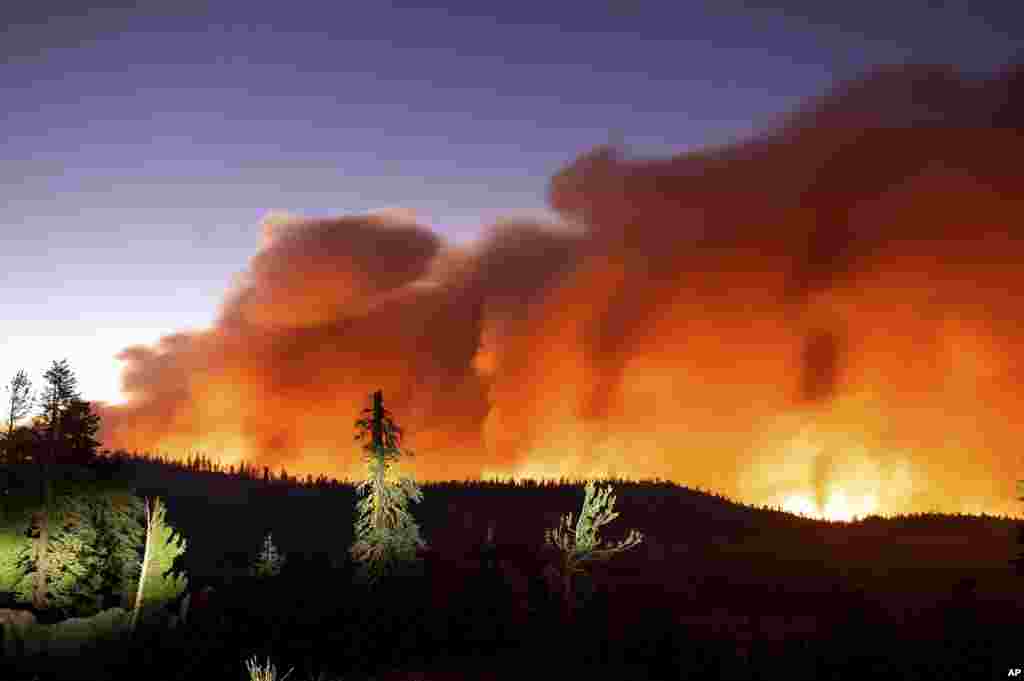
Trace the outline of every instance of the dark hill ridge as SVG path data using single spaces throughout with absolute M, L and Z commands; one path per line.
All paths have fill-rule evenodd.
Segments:
M 644 534 L 643 544 L 594 567 L 597 572 L 622 580 L 665 585 L 682 580 L 698 584 L 725 574 L 733 585 L 743 584 L 855 582 L 885 591 L 894 584 L 910 599 L 925 601 L 947 592 L 958 579 L 968 574 L 978 578 L 978 597 L 1021 603 L 1021 587 L 1008 562 L 1012 555 L 1018 520 L 988 516 L 920 514 L 888 518 L 874 516 L 851 523 L 822 521 L 775 510 L 744 505 L 723 496 L 662 481 L 597 481 L 601 490 L 611 485 L 618 517 L 598 532 L 605 546 L 623 540 L 633 528 Z M 351 543 L 357 497 L 353 482 L 309 487 L 280 481 L 231 477 L 224 473 L 187 471 L 156 461 L 133 461 L 126 472 L 141 494 L 164 496 L 168 501 L 168 517 L 184 531 L 197 556 L 217 547 L 220 559 L 227 553 L 256 555 L 265 532 L 271 530 L 280 551 L 328 552 L 337 562 Z M 421 483 L 423 502 L 411 505 L 427 544 L 445 556 L 469 556 L 484 539 L 489 522 L 496 522 L 496 542 L 513 547 L 522 555 L 552 556 L 544 544 L 545 530 L 554 529 L 569 512 L 578 520 L 584 497 L 583 482 L 535 483 L 446 481 Z M 330 538 L 311 530 L 310 517 L 336 518 Z
M 523 647 L 517 660 L 558 657 L 563 649 L 585 650 L 589 660 L 638 660 L 651 655 L 672 668 L 704 671 L 681 678 L 749 678 L 742 669 L 787 669 L 791 678 L 855 678 L 830 675 L 834 669 L 863 669 L 851 654 L 895 664 L 894 655 L 918 665 L 910 678 L 934 677 L 935 667 L 988 664 L 1014 647 L 1007 637 L 1023 604 L 1021 581 L 1009 568 L 1019 521 L 1003 518 L 925 514 L 842 523 L 812 520 L 776 510 L 746 506 L 722 496 L 661 481 L 596 481 L 599 490 L 611 486 L 618 517 L 598 531 L 604 546 L 620 542 L 635 528 L 645 537 L 639 546 L 595 565 L 574 585 L 581 613 L 573 623 L 559 620 L 557 583 L 544 570 L 558 555 L 544 544 L 545 530 L 554 529 L 569 512 L 577 519 L 584 500 L 583 481 L 506 483 L 450 481 L 420 484 L 424 499 L 410 508 L 430 548 L 423 552 L 424 580 L 398 581 L 368 601 L 349 585 L 356 497 L 354 483 L 323 479 L 307 485 L 252 471 L 233 476 L 150 459 L 135 459 L 107 467 L 141 497 L 161 496 L 167 504 L 167 521 L 188 540 L 183 564 L 193 596 L 207 584 L 215 587 L 214 604 L 204 620 L 229 629 L 200 639 L 218 641 L 219 652 L 172 653 L 176 660 L 223 657 L 225 651 L 251 651 L 256 636 L 271 636 L 279 649 L 314 650 L 316 659 L 335 657 L 336 668 L 390 652 L 379 645 L 380 627 L 399 627 L 402 640 L 437 652 L 438 640 L 459 660 L 476 635 Z M 268 531 L 289 563 L 268 584 L 247 575 Z M 481 546 L 493 523 L 493 553 Z M 483 569 L 486 555 L 494 557 L 495 571 Z M 237 672 L 237 656 L 222 663 Z

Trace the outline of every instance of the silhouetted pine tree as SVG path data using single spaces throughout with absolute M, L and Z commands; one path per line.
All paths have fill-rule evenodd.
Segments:
M 1020 551 L 1016 558 L 1012 559 L 1010 562 L 1014 567 L 1017 575 L 1024 576 L 1024 522 L 1018 522 L 1018 528 L 1017 543 L 1020 548 Z M 1018 500 L 1024 501 L 1024 480 L 1017 481 L 1017 486 Z
M 100 428 L 100 417 L 92 412 L 91 403 L 74 398 L 70 403 L 67 410 L 62 417 L 61 426 L 61 444 L 59 448 L 59 462 L 80 465 L 90 465 L 96 457 L 100 444 L 94 437 Z
M 33 591 L 32 605 L 40 610 L 47 607 L 47 556 L 50 539 L 50 519 L 52 499 L 49 464 L 55 461 L 58 444 L 61 438 L 61 420 L 72 401 L 80 398 L 75 389 L 76 380 L 66 360 L 55 362 L 43 376 L 48 385 L 43 394 L 43 414 L 38 418 L 47 443 L 36 452 L 40 475 L 40 510 L 34 514 L 32 535 L 33 539 L 33 561 L 38 566 Z
M 36 462 L 41 449 L 46 443 L 45 437 L 37 423 L 30 426 L 19 426 L 5 436 L 4 449 L 7 456 L 7 462 L 13 464 L 20 464 Z
M 485 541 L 477 547 L 474 553 L 478 563 L 477 573 L 467 586 L 467 591 L 471 601 L 472 634 L 470 638 L 474 643 L 491 646 L 512 642 L 507 625 L 513 614 L 515 599 L 511 586 L 504 581 L 502 553 L 495 540 L 496 521 L 491 520 L 489 524 Z
M 6 403 L 7 430 L 2 445 L 3 462 L 8 463 L 18 462 L 19 458 L 14 436 L 15 430 L 15 422 L 28 414 L 31 408 L 33 399 L 30 394 L 31 382 L 23 370 L 19 370 L 11 381 L 8 388 L 10 395 Z

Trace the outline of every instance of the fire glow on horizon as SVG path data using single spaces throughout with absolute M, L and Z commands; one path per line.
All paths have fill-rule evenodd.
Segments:
M 398 467 L 419 480 L 599 477 L 615 469 L 624 479 L 666 479 L 742 501 L 830 519 L 931 511 L 1020 515 L 1012 484 L 1022 475 L 1015 422 L 1024 414 L 1024 203 L 1020 185 L 1022 68 L 1011 68 L 986 80 L 966 81 L 949 68 L 882 69 L 810 103 L 774 130 L 730 146 L 654 161 L 626 159 L 603 148 L 586 154 L 551 178 L 548 201 L 566 224 L 501 222 L 479 243 L 454 247 L 404 213 L 311 220 L 274 214 L 264 222 L 264 241 L 224 302 L 214 326 L 122 351 L 124 405 L 98 405 L 103 446 L 143 452 L 203 452 L 227 466 L 244 459 L 256 467 L 357 479 L 366 476 L 363 452 L 353 440 L 353 422 L 377 388 L 406 436 L 401 444 L 416 454 Z

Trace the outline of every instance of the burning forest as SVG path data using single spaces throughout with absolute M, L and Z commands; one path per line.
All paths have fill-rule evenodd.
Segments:
M 881 68 L 835 87 L 749 139 L 664 159 L 635 159 L 618 149 L 600 148 L 585 154 L 551 177 L 548 197 L 559 223 L 499 222 L 478 243 L 455 247 L 403 212 L 323 219 L 271 214 L 263 224 L 263 241 L 224 299 L 215 324 L 122 350 L 124 404 L 93 404 L 103 423 L 98 438 L 105 447 L 179 455 L 199 450 L 226 465 L 241 461 L 300 474 L 363 477 L 366 463 L 349 426 L 369 394 L 381 389 L 415 456 L 401 467 L 420 480 L 616 475 L 631 479 L 660 478 L 717 491 L 737 500 L 830 518 L 932 511 L 1019 515 L 1013 482 L 1020 477 L 1019 426 L 1024 407 L 1024 195 L 1019 160 L 1024 154 L 1024 72 L 1018 64 L 987 78 L 969 79 L 944 66 Z

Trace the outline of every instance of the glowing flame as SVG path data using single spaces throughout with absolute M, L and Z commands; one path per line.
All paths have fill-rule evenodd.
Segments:
M 808 517 L 813 517 L 817 515 L 817 510 L 816 505 L 809 495 L 789 495 L 782 504 L 782 509 L 790 513 Z
M 588 480 L 609 480 L 613 479 L 630 480 L 628 476 L 621 475 L 617 467 L 613 465 L 591 470 L 589 474 L 583 475 L 580 471 L 578 465 L 571 462 L 564 461 L 557 463 L 549 462 L 545 463 L 538 462 L 520 467 L 514 471 L 501 472 L 491 469 L 484 469 L 480 476 L 481 480 L 486 481 L 505 482 L 509 480 L 519 483 L 527 480 L 540 482 L 545 481 L 556 481 L 563 479 L 571 481 Z
M 878 512 L 878 501 L 876 495 L 870 494 L 855 498 L 850 496 L 843 489 L 838 489 L 829 495 L 823 508 L 819 508 L 810 495 L 796 494 L 786 497 L 782 504 L 782 510 L 802 516 L 834 521 L 850 522 Z

